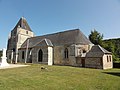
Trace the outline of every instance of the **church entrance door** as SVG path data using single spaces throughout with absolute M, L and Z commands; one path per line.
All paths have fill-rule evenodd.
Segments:
M 38 53 L 38 62 L 42 62 L 43 58 L 43 51 L 40 49 Z

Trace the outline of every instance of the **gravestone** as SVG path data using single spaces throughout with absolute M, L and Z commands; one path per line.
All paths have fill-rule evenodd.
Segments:
M 9 66 L 9 65 L 6 60 L 7 59 L 6 54 L 6 50 L 5 47 L 2 51 L 2 55 L 0 63 L 0 67 Z

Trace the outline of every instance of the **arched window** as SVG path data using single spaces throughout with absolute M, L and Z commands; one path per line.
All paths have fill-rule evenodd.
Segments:
M 66 47 L 64 52 L 65 58 L 68 58 L 68 49 Z
M 38 62 L 42 62 L 43 60 L 43 51 L 40 49 L 38 53 Z

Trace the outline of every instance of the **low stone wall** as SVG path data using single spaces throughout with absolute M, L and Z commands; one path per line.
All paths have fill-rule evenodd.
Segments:
M 85 67 L 91 68 L 95 68 L 102 69 L 103 68 L 102 65 L 101 58 L 86 58 L 85 61 Z

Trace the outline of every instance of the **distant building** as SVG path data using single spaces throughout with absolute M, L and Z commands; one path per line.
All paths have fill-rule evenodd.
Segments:
M 14 29 L 11 32 L 11 34 L 8 40 L 7 53 L 8 61 L 12 63 L 22 62 L 27 63 L 45 63 L 49 65 L 54 65 L 52 64 L 61 65 L 67 65 L 84 67 L 88 67 L 104 69 L 112 68 L 112 54 L 100 46 L 94 46 L 87 38 L 79 29 L 69 30 L 67 31 L 50 34 L 45 35 L 41 36 L 34 36 L 34 34 L 28 24 L 25 18 L 22 17 L 18 22 Z

